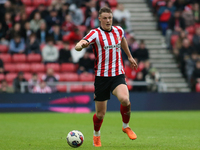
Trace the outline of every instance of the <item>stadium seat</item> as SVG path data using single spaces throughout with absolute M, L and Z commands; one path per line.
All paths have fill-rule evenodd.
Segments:
M 25 9 L 26 14 L 29 16 L 35 8 L 34 6 L 26 6 Z
M 136 71 L 132 69 L 128 66 L 126 64 L 125 69 L 125 71 L 127 78 L 132 79 L 132 80 L 136 78 Z
M 32 63 L 30 67 L 31 68 L 31 72 L 38 73 L 44 73 L 46 71 L 45 66 L 43 63 Z
M 43 78 L 45 75 L 45 73 L 38 73 L 37 76 L 38 74 L 38 79 L 41 80 L 43 80 Z
M 46 69 L 51 68 L 55 71 L 53 72 L 60 72 L 60 64 L 56 63 L 49 63 L 47 64 L 46 65 Z
M 90 73 L 83 73 L 79 75 L 79 81 L 94 81 L 94 74 Z
M 200 83 L 197 83 L 196 86 L 196 92 L 200 92 Z
M 178 38 L 178 35 L 172 35 L 171 38 L 171 44 L 173 48 Z
M 33 0 L 33 5 L 37 7 L 37 6 L 41 4 L 46 5 L 46 0 Z
M 83 85 L 83 91 L 86 92 L 94 92 L 94 85 Z
M 15 63 L 27 62 L 26 61 L 26 55 L 24 54 L 14 54 L 12 57 L 12 61 Z
M 24 78 L 28 81 L 32 78 L 32 74 L 30 73 L 24 73 Z
M 31 6 L 32 4 L 32 0 L 21 0 L 24 5 L 27 6 Z
M 60 92 L 67 92 L 67 86 L 65 85 L 57 85 L 57 90 Z
M 48 6 L 51 5 L 53 0 L 46 0 L 46 4 L 44 5 Z
M 17 70 L 16 65 L 12 63 L 5 63 L 4 66 L 5 71 L 12 72 L 16 72 Z
M 9 73 L 7 74 L 6 74 L 5 78 L 8 83 L 8 84 L 12 83 L 15 78 L 17 77 L 17 73 Z
M 76 67 L 75 64 L 71 63 L 62 63 L 61 66 L 61 72 L 75 72 L 76 71 Z
M 29 54 L 27 57 L 27 61 L 30 62 L 41 62 L 42 58 L 40 54 Z
M 15 65 L 16 67 L 17 72 L 21 71 L 24 72 L 30 72 L 30 64 L 26 63 L 19 63 Z
M 194 26 L 190 26 L 186 28 L 186 30 L 188 33 L 193 35 L 195 33 L 195 29 Z
M 4 79 L 5 79 L 5 75 L 4 74 L 0 74 L 0 81 Z
M 63 77 L 64 79 L 64 81 L 79 81 L 79 77 L 77 73 L 65 73 Z
M 73 84 L 75 85 L 71 85 L 70 88 L 70 92 L 82 92 L 83 90 L 83 85 L 81 84 Z M 68 88 L 68 87 L 67 86 L 67 88 Z
M 8 51 L 8 46 L 6 45 L 0 45 L 0 53 L 7 53 Z
M 10 54 L 8 53 L 6 54 L 0 54 L 0 58 L 4 63 L 8 63 L 12 62 L 12 58 Z
M 108 0 L 109 3 L 111 7 L 116 7 L 117 5 L 117 0 Z

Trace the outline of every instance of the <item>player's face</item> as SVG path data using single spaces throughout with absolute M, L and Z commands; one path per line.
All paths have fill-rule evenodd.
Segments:
M 102 13 L 99 17 L 99 20 L 102 28 L 107 31 L 110 31 L 111 29 L 113 17 L 112 13 L 107 13 L 106 12 Z

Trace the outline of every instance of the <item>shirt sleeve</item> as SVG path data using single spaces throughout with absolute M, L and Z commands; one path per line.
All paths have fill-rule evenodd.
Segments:
M 96 34 L 97 34 L 95 30 L 91 30 L 83 39 L 87 40 L 90 44 L 91 43 L 95 42 L 96 38 Z
M 121 36 L 123 39 L 124 35 L 124 31 L 122 27 L 118 26 L 117 26 L 122 32 L 122 36 Z

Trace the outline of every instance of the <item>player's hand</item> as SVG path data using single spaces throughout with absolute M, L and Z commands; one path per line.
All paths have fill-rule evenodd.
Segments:
M 130 63 L 131 68 L 137 70 L 138 67 L 137 62 L 132 58 L 134 57 L 132 57 L 128 58 L 128 59 Z
M 83 42 L 82 43 L 82 48 L 84 48 L 88 47 L 90 43 L 86 41 L 85 41 Z

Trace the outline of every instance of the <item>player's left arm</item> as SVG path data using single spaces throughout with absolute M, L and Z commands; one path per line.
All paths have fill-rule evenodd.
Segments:
M 130 52 L 127 41 L 125 37 L 123 37 L 121 42 L 121 46 L 124 51 L 126 54 L 130 63 L 131 67 L 131 68 L 136 69 L 138 68 L 137 62 L 135 61 Z

